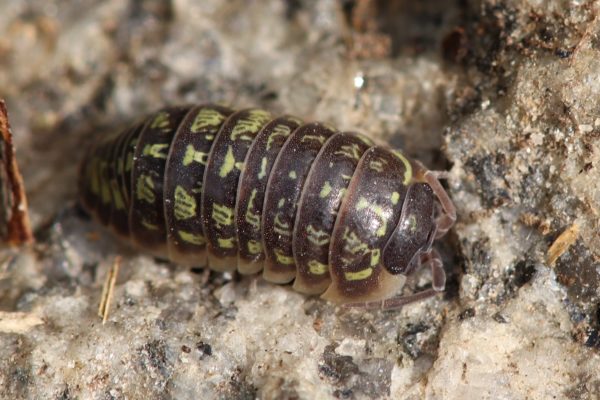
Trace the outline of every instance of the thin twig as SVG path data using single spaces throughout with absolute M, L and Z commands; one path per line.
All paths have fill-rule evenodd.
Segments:
M 116 284 L 121 262 L 121 256 L 116 256 L 114 261 L 111 267 L 107 272 L 106 278 L 102 290 L 101 299 L 98 311 L 98 315 L 102 318 L 102 323 L 105 324 L 108 318 L 110 307 L 111 301 L 114 295 L 114 288 Z

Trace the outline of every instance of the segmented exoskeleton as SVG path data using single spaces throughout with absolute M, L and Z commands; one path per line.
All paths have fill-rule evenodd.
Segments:
M 262 273 L 266 280 L 277 283 L 294 282 L 293 289 L 306 294 L 321 294 L 324 299 L 352 305 L 394 307 L 444 290 L 445 276 L 439 256 L 432 247 L 433 240 L 447 232 L 456 219 L 454 207 L 438 180 L 443 173 L 429 171 L 420 164 L 389 148 L 377 146 L 360 134 L 341 132 L 323 123 L 305 123 L 290 115 L 274 118 L 266 111 L 252 108 L 239 111 L 216 105 L 166 107 L 119 134 L 102 140 L 90 150 L 82 166 L 80 181 L 81 202 L 101 222 L 149 253 L 186 266 L 205 266 L 218 271 L 238 271 L 243 274 Z M 431 264 L 434 288 L 410 296 L 394 297 L 403 287 L 406 277 L 424 263 Z

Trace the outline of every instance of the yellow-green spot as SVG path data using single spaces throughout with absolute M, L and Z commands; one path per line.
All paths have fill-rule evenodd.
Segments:
M 205 244 L 206 240 L 204 236 L 181 230 L 177 231 L 177 232 L 182 241 L 186 242 L 191 244 L 200 246 Z
M 379 238 L 385 235 L 387 228 L 387 214 L 384 209 L 384 208 L 379 205 L 375 204 L 369 203 L 367 199 L 363 197 L 360 197 L 358 202 L 356 206 L 356 210 L 360 211 L 364 209 L 368 209 L 374 213 L 379 219 L 380 223 L 380 227 L 377 229 L 376 234 Z
M 247 244 L 248 252 L 253 255 L 258 254 L 262 252 L 262 244 L 259 242 L 255 240 L 249 240 Z
M 111 192 L 109 184 L 106 181 L 102 180 L 101 185 L 101 193 L 102 203 L 107 204 L 111 202 Z
M 175 189 L 174 196 L 175 201 L 174 206 L 174 215 L 177 220 L 183 220 L 191 218 L 196 216 L 196 201 L 194 197 L 187 193 L 187 192 L 182 186 L 178 185 Z
M 190 129 L 192 133 L 196 133 L 205 128 L 210 127 L 217 127 L 224 121 L 225 117 L 220 113 L 216 110 L 211 108 L 202 108 L 198 113 L 195 118 L 193 123 Z
M 251 225 L 257 230 L 260 230 L 260 215 L 253 211 L 254 205 L 254 201 L 257 194 L 257 189 L 253 189 L 251 193 L 247 208 L 245 215 L 245 221 Z
M 270 118 L 270 114 L 263 110 L 255 109 L 250 111 L 247 117 L 238 121 L 232 130 L 230 138 L 233 141 L 239 140 L 252 141 L 254 136 L 260 129 Z M 252 135 L 248 135 L 249 132 Z
M 412 177 L 412 166 L 408 159 L 401 153 L 395 150 L 393 150 L 393 154 L 394 154 L 401 160 L 405 167 L 404 179 L 403 184 L 406 185 L 411 181 Z
M 127 155 L 125 166 L 125 171 L 128 172 L 132 170 L 133 162 L 133 152 L 129 152 Z
M 363 254 L 369 251 L 369 248 L 367 244 L 361 241 L 357 234 L 349 229 L 350 228 L 346 228 L 343 235 L 344 245 L 344 249 L 354 255 Z
M 376 206 L 375 210 L 377 215 L 381 218 L 381 226 L 377 229 L 376 234 L 379 237 L 383 237 L 385 234 L 387 230 L 387 221 L 385 217 L 379 214 L 379 211 L 383 211 L 382 210 L 380 206 Z
M 370 266 L 373 267 L 377 265 L 378 265 L 380 258 L 381 253 L 380 249 L 373 249 L 371 253 L 371 257 Z
M 371 160 L 369 163 L 369 168 L 378 172 L 382 172 L 383 170 L 383 165 L 386 164 L 385 160 L 379 159 L 375 160 Z
M 146 229 L 151 230 L 158 230 L 158 226 L 157 225 L 150 222 L 143 218 L 141 221 L 141 225 L 145 227 Z
M 110 184 L 112 191 L 113 203 L 116 209 L 119 210 L 123 210 L 125 209 L 125 205 L 122 194 L 121 193 L 116 180 L 111 180 Z
M 293 257 L 286 255 L 283 251 L 279 249 L 275 249 L 274 253 L 276 259 L 278 263 L 285 265 L 290 265 L 294 264 L 294 260 Z
M 290 179 L 296 179 L 297 177 L 296 171 L 292 171 L 294 170 L 290 171 L 288 175 Z
M 369 146 L 373 146 L 374 144 L 372 140 L 361 134 L 356 134 L 355 136 L 359 139 L 364 143 L 368 145 Z
M 155 144 L 146 144 L 143 150 L 142 155 L 147 156 L 154 157 L 152 158 L 166 159 L 169 145 L 170 144 L 159 143 Z
M 163 111 L 158 113 L 152 122 L 150 126 L 151 129 L 158 129 L 165 130 L 169 129 L 169 114 L 165 111 Z
M 307 235 L 307 239 L 312 243 L 317 246 L 322 246 L 330 242 L 330 235 L 323 230 L 316 229 L 312 224 L 308 224 L 306 231 Z
M 324 198 L 328 196 L 331 192 L 332 191 L 332 187 L 329 181 L 325 181 L 325 182 L 320 192 L 319 196 L 320 198 Z
M 392 195 L 391 200 L 393 205 L 396 205 L 398 203 L 400 196 L 401 195 L 397 192 L 393 192 Z
M 229 249 L 234 247 L 234 238 L 232 237 L 228 238 L 217 238 L 218 245 L 220 248 Z
M 315 260 L 310 260 L 308 263 L 309 271 L 311 274 L 316 275 L 320 275 L 325 274 L 328 270 L 328 266 Z
M 356 207 L 356 210 L 359 211 L 368 207 L 369 205 L 369 203 L 365 197 L 360 197 Z
M 153 205 L 156 199 L 154 192 L 154 183 L 151 176 L 142 174 L 138 178 L 136 182 L 136 198 L 141 201 L 144 201 Z
M 191 192 L 195 194 L 201 194 L 202 192 L 202 177 L 200 177 L 200 178 L 193 187 L 192 186 Z
M 298 125 L 302 125 L 303 123 L 303 121 L 299 118 L 292 116 L 288 116 L 288 120 L 297 124 Z
M 413 213 L 408 216 L 408 220 L 409 226 L 410 231 L 414 233 L 417 229 L 417 224 L 416 217 Z
M 196 151 L 192 144 L 187 144 L 186 151 L 182 163 L 183 166 L 188 166 L 193 162 L 197 162 L 203 165 L 206 165 L 208 157 L 208 153 L 200 151 Z
M 283 198 L 281 198 L 278 202 L 278 208 L 282 208 L 283 207 L 285 203 L 285 199 Z
M 271 147 L 276 137 L 282 137 L 286 138 L 290 133 L 291 132 L 290 128 L 286 125 L 277 125 L 272 131 L 267 140 L 267 143 L 266 150 L 270 150 Z
M 373 269 L 371 267 L 355 272 L 345 272 L 344 275 L 346 280 L 349 281 L 355 281 L 362 280 L 366 279 L 372 275 Z
M 360 148 L 357 144 L 353 143 L 354 144 L 346 145 L 342 145 L 338 151 L 334 152 L 335 155 L 338 155 L 346 157 L 355 160 L 359 160 L 361 156 Z
M 324 136 L 320 135 L 306 135 L 302 137 L 301 141 L 302 143 L 307 141 L 312 140 L 316 141 L 320 144 L 322 144 L 324 143 L 326 139 Z
M 260 172 L 259 170 L 258 179 L 261 180 L 266 176 L 266 169 L 268 161 L 269 160 L 265 157 L 263 157 L 261 161 Z
M 235 168 L 235 164 L 236 164 L 232 146 L 228 146 L 228 148 L 223 164 L 220 169 L 219 174 L 220 178 L 224 178 Z
M 291 234 L 290 224 L 285 222 L 281 221 L 279 212 L 275 217 L 273 231 L 281 235 L 287 236 L 291 236 L 292 232 Z
M 234 210 L 231 208 L 217 203 L 213 203 L 212 211 L 211 214 L 211 218 L 220 226 L 228 226 L 234 223 Z

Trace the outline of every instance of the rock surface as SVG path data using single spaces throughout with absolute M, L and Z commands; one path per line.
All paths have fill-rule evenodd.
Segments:
M 600 392 L 600 236 L 599 231 L 600 77 L 600 7 L 594 2 L 501 0 L 408 2 L 266 1 L 74 1 L 0 2 L 0 94 L 7 102 L 38 244 L 32 248 L 0 250 L 0 398 L 121 399 L 153 398 L 200 399 L 423 399 L 597 399 Z M 439 244 L 449 278 L 447 294 L 399 310 L 382 312 L 349 311 L 256 278 L 203 273 L 182 269 L 131 251 L 90 222 L 76 207 L 76 176 L 84 145 L 165 104 L 217 101 L 240 107 L 256 105 L 360 131 L 388 142 L 437 169 L 450 168 L 449 190 L 460 216 L 451 234 Z M 108 320 L 104 325 L 96 314 L 106 273 L 118 254 L 124 257 Z M 409 289 L 426 287 L 431 279 L 427 270 L 412 278 Z

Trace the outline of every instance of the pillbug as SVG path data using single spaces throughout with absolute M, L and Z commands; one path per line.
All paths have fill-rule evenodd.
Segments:
M 368 138 L 356 133 L 341 132 L 323 123 L 305 123 L 290 114 L 274 118 L 264 110 L 253 108 L 236 111 L 217 105 L 166 107 L 120 133 L 103 139 L 90 149 L 81 167 L 79 183 L 81 203 L 93 216 L 120 236 L 153 255 L 187 266 L 208 267 L 217 271 L 238 271 L 243 274 L 261 273 L 267 281 L 284 284 L 293 281 L 293 289 L 306 294 L 320 294 L 325 299 L 350 306 L 393 308 L 434 294 L 445 289 L 445 275 L 439 254 L 432 248 L 433 240 L 445 234 L 456 220 L 455 208 L 438 180 L 445 173 L 431 171 L 397 151 L 373 144 Z M 431 266 L 433 288 L 407 296 L 397 296 L 409 275 L 424 264 Z

